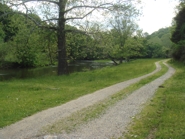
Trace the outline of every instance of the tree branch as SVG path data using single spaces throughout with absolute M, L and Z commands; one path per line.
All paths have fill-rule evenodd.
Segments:
M 66 20 L 77 19 L 83 19 L 90 14 L 95 10 L 97 9 L 92 9 L 92 10 L 88 12 L 88 13 L 81 17 L 75 17 L 67 18 L 64 20 L 68 21 Z
M 80 6 L 75 6 L 65 11 L 65 13 L 66 13 L 74 9 L 79 8 L 89 8 L 93 9 L 88 12 L 88 13 L 81 17 L 76 17 L 66 18 L 66 22 L 67 20 L 76 19 L 82 19 L 89 15 L 90 14 L 97 9 L 110 9 L 107 7 L 103 7 L 105 6 L 109 6 L 107 5 L 113 6 L 113 4 L 109 3 L 104 3 L 106 4 L 102 4 L 98 6 L 90 6 L 86 5 Z
M 58 5 L 59 5 L 59 2 L 54 1 L 50 0 L 18 0 L 23 2 L 18 5 L 25 3 L 34 1 L 39 2 L 47 2 L 52 3 Z
M 45 22 L 55 20 L 59 20 L 59 18 L 52 18 L 50 19 L 42 20 L 42 22 Z
M 83 8 L 91 8 L 95 9 L 100 8 L 105 9 L 106 8 L 107 10 L 107 7 L 103 7 L 103 6 L 114 5 L 110 3 L 106 3 L 104 4 L 103 4 L 96 6 L 83 5 L 81 6 L 74 6 L 69 9 L 68 9 L 64 12 L 66 13 L 74 9 Z

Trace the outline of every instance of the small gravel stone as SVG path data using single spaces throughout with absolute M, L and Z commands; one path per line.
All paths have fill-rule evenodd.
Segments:
M 44 139 L 57 139 L 57 136 L 49 135 L 45 136 L 44 135 Z

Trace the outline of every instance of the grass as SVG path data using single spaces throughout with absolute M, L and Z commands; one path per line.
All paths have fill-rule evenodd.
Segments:
M 119 92 L 100 102 L 86 108 L 75 113 L 68 117 L 62 119 L 58 121 L 52 125 L 46 127 L 40 132 L 44 133 L 42 134 L 47 133 L 53 134 L 58 133 L 70 133 L 70 132 L 75 130 L 76 129 L 81 125 L 98 117 L 104 113 L 105 113 L 106 110 L 116 103 L 124 98 L 129 94 L 146 84 L 150 82 L 159 77 L 165 73 L 166 73 L 168 68 L 164 65 L 162 63 L 162 67 L 161 71 L 157 72 L 156 74 L 152 75 L 147 78 L 143 79 L 137 83 L 134 84 Z
M 129 132 L 124 136 L 128 139 L 136 138 L 139 139 L 155 139 L 153 138 L 162 139 L 184 139 L 185 137 L 185 117 L 184 119 L 185 111 L 185 84 L 184 86 L 185 80 L 185 67 L 183 64 L 176 62 L 170 62 L 170 63 L 174 68 L 175 66 L 176 71 L 175 75 L 168 80 L 163 84 L 163 88 L 159 88 L 154 97 L 142 111 L 134 121 L 129 128 Z
M 33 114 L 46 109 L 63 104 L 71 100 L 75 99 L 79 97 L 93 92 L 99 89 L 109 86 L 113 84 L 143 75 L 148 73 L 154 70 L 155 68 L 154 62 L 159 60 L 157 59 L 145 59 L 141 60 L 137 60 L 117 66 L 113 67 L 108 67 L 92 71 L 84 72 L 79 72 L 68 75 L 58 76 L 47 76 L 36 78 L 20 80 L 16 79 L 13 80 L 0 82 L 0 86 L 1 90 L 0 95 L 0 128 L 11 124 Z

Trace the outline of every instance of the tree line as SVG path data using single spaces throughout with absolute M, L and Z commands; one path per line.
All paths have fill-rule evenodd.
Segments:
M 119 64 L 125 61 L 129 61 L 130 59 L 141 58 L 162 58 L 169 57 L 171 53 L 172 45 L 170 38 L 170 32 L 171 28 L 165 28 L 151 34 L 143 33 L 135 22 L 135 19 L 140 15 L 139 11 L 133 6 L 135 5 L 129 3 L 120 5 L 111 3 L 95 3 L 90 5 L 86 5 L 77 3 L 62 3 L 64 0 L 54 1 L 40 0 L 41 4 L 46 6 L 50 3 L 58 5 L 59 11 L 59 18 L 57 18 L 57 23 L 52 21 L 56 18 L 47 16 L 45 20 L 41 19 L 37 14 L 28 11 L 24 12 L 11 8 L 10 3 L 0 3 L 0 66 L 5 68 L 14 67 L 31 67 L 44 66 L 58 64 L 58 74 L 67 73 L 67 63 L 71 61 L 86 59 L 86 60 L 103 59 L 111 59 L 115 64 Z M 103 25 L 97 24 L 93 24 L 90 22 L 84 22 L 86 28 L 78 26 L 78 22 L 72 22 L 76 24 L 66 23 L 69 20 L 80 20 L 92 13 L 95 9 L 103 9 L 103 14 L 109 16 L 108 20 L 106 21 L 107 29 L 104 28 Z M 15 7 L 23 4 L 28 10 L 28 8 L 25 4 L 32 0 L 27 0 L 20 3 L 12 2 Z M 66 12 L 72 11 L 80 13 L 78 15 L 65 16 Z M 77 8 L 83 8 L 85 15 L 79 12 Z M 110 10 L 112 14 L 107 14 Z M 46 14 L 49 14 L 46 9 Z M 60 14 L 65 14 L 60 16 Z
M 172 35 L 171 39 L 174 44 L 173 47 L 173 51 L 172 56 L 174 59 L 182 62 L 185 63 L 185 2 L 184 0 L 180 0 L 180 4 L 177 7 L 177 13 L 175 17 L 174 16 L 174 21 L 172 27 Z

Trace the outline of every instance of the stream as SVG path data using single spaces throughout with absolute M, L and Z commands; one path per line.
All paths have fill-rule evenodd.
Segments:
M 0 68 L 0 81 L 5 80 L 13 79 L 13 78 L 17 79 L 21 79 L 32 78 L 41 76 L 52 75 L 57 75 L 57 66 L 48 66 L 46 67 L 35 68 L 27 69 L 11 69 L 1 70 Z M 81 60 L 83 61 L 78 61 L 71 63 L 68 65 L 69 73 L 85 71 L 93 70 L 96 69 L 108 66 L 113 66 L 113 63 L 110 61 L 105 62 L 101 62 L 86 60 Z

